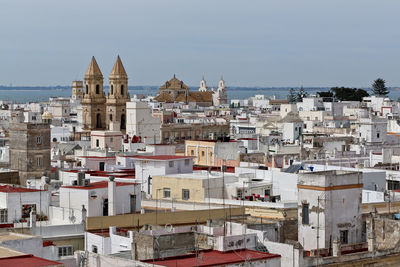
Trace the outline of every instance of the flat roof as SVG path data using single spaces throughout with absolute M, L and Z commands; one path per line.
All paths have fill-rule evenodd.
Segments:
M 5 267 L 26 266 L 32 267 L 51 266 L 63 266 L 63 264 L 59 262 L 47 260 L 47 259 L 37 257 L 31 254 L 26 254 L 28 255 L 11 256 L 11 257 L 0 258 L 0 266 Z
M 87 186 L 62 186 L 62 188 L 76 189 L 85 190 L 89 190 L 103 188 L 107 188 L 108 186 L 108 181 L 101 181 L 99 182 L 95 182 L 91 183 Z M 116 186 L 123 186 L 134 185 L 137 183 L 132 183 L 116 182 Z
M 18 187 L 11 185 L 0 185 L 0 192 L 7 193 L 22 193 L 35 192 L 44 191 L 46 190 L 30 189 L 31 188 Z
M 158 175 L 153 175 L 156 176 L 167 177 L 173 178 L 177 178 L 196 179 L 206 179 L 211 178 L 209 179 L 218 178 L 222 178 L 223 176 L 222 172 L 216 172 L 218 173 L 213 172 L 209 174 L 208 175 L 207 171 L 194 171 L 191 173 L 178 173 L 174 174 Z M 224 173 L 225 178 L 230 178 L 234 177 L 237 178 L 237 176 L 225 173 L 225 175 Z
M 0 244 L 3 241 L 15 240 L 26 239 L 35 238 L 39 238 L 36 236 L 23 234 L 10 232 L 3 232 L 1 233 L 0 234 Z
M 142 261 L 145 262 L 152 263 L 158 265 L 172 267 L 179 267 L 202 266 L 218 266 L 232 264 L 242 263 L 252 261 L 265 260 L 273 258 L 280 258 L 281 256 L 277 254 L 273 254 L 246 249 L 242 250 L 238 250 L 223 252 L 218 251 L 214 250 L 208 251 L 199 251 L 197 258 L 195 253 L 191 254 L 174 257 L 170 257 L 162 259 L 150 260 Z
M 191 156 L 186 156 L 168 155 L 157 155 L 153 156 L 135 156 L 131 157 L 140 160 L 147 160 L 164 161 L 178 160 L 185 159 L 191 159 L 195 157 Z

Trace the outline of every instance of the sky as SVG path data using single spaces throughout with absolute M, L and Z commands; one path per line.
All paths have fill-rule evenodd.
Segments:
M 161 85 L 175 74 L 187 84 L 197 86 L 204 75 L 209 85 L 216 85 L 222 74 L 228 86 L 254 86 L 267 87 L 296 86 L 315 87 L 336 86 L 369 87 L 374 79 L 381 77 L 386 80 L 388 86 L 400 86 L 400 40 L 399 19 L 400 1 L 396 0 L 253 0 L 249 1 L 223 0 L 106 0 L 1 0 L 0 5 L 0 84 L 27 85 L 37 86 L 70 85 L 73 80 L 82 80 L 91 58 L 95 56 L 107 83 L 109 74 L 117 56 L 120 55 L 129 77 L 129 85 Z

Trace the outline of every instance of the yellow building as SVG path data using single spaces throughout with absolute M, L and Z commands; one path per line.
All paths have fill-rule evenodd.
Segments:
M 210 174 L 205 171 L 200 171 L 187 174 L 176 174 L 161 176 L 152 176 L 152 198 L 160 200 L 189 201 L 187 202 L 204 202 L 206 198 L 217 198 L 221 199 L 224 192 L 225 198 L 228 198 L 228 193 L 223 187 L 223 180 L 226 184 L 235 182 L 239 179 L 234 176 L 225 174 L 223 179 L 222 173 L 212 173 Z
M 188 156 L 193 156 L 195 157 L 193 161 L 195 165 L 197 165 L 214 166 L 215 158 L 214 159 L 215 152 L 215 148 L 216 142 L 212 141 L 198 141 L 186 140 L 185 143 L 185 155 Z
M 220 166 L 224 165 L 227 166 L 236 167 L 240 165 L 240 158 L 238 152 L 240 143 L 235 141 L 224 142 L 213 140 L 193 141 L 195 140 L 185 140 L 185 156 L 193 156 L 195 157 L 193 161 L 194 165 L 213 166 Z M 229 154 L 229 160 L 224 160 L 220 156 L 225 154 Z

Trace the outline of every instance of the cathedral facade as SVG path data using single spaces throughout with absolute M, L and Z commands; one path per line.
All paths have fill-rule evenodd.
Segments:
M 123 131 L 126 127 L 126 102 L 130 101 L 130 96 L 128 92 L 128 78 L 120 57 L 118 56 L 111 73 L 109 77 L 109 91 L 107 95 L 105 94 L 103 86 L 103 75 L 94 57 L 93 56 L 86 72 L 84 82 L 84 93 L 81 102 L 82 106 L 83 126 L 84 130 L 110 130 L 110 125 L 114 125 L 111 130 L 119 130 L 114 127 L 120 128 Z

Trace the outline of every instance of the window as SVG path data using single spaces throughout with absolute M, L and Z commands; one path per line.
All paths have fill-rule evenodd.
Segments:
M 377 138 L 380 138 L 380 133 L 377 133 Z
M 113 142 L 113 138 L 110 138 L 110 142 Z
M 84 93 L 88 94 L 88 85 L 86 85 L 86 92 Z
M 188 166 L 190 161 L 188 160 L 190 159 L 185 159 L 185 166 Z
M 187 189 L 183 189 L 182 192 L 182 200 L 189 200 L 190 196 L 190 191 Z
M 242 198 L 243 194 L 242 195 L 242 191 L 243 190 L 239 189 L 237 191 L 237 196 L 240 200 Z
M 191 150 L 191 155 L 194 156 L 194 150 Z
M 340 231 L 340 238 L 341 244 L 348 244 L 348 230 L 344 230 Z
M 30 213 L 32 210 L 35 214 L 36 212 L 36 204 L 24 204 L 26 205 L 22 205 L 21 217 L 24 218 L 28 218 L 30 217 Z
M 96 139 L 96 147 L 99 147 L 99 139 Z
M 204 157 L 205 156 L 205 152 L 203 150 L 202 152 L 202 156 Z
M 96 86 L 96 94 L 100 94 L 100 89 L 98 88 L 100 88 L 98 84 Z
M 6 209 L 0 209 L 0 223 L 7 223 L 8 221 L 8 210 Z
M 164 188 L 163 191 L 163 197 L 166 198 L 170 198 L 171 196 L 170 188 Z
M 71 246 L 64 246 L 62 247 L 58 247 L 58 256 L 60 257 L 64 256 L 68 256 L 73 255 L 73 247 Z
M 41 164 L 42 158 L 41 157 L 37 157 L 36 160 L 38 168 L 39 167 L 43 164 Z
M 41 136 L 37 137 L 36 142 L 38 143 L 36 144 L 41 144 L 41 137 L 39 137 Z
M 113 88 L 113 85 L 111 85 L 111 95 L 113 95 L 113 90 L 114 92 Z
M 124 96 L 124 85 L 121 85 L 121 95 Z
M 302 224 L 307 224 L 305 225 L 309 224 L 309 204 L 303 204 L 302 209 Z
M 174 167 L 174 161 L 169 161 L 169 167 L 172 167 L 170 168 Z
M 92 252 L 94 253 L 98 253 L 98 249 L 97 246 L 93 245 L 92 246 Z
M 109 120 L 112 121 L 113 117 L 112 118 L 112 114 L 109 115 Z

